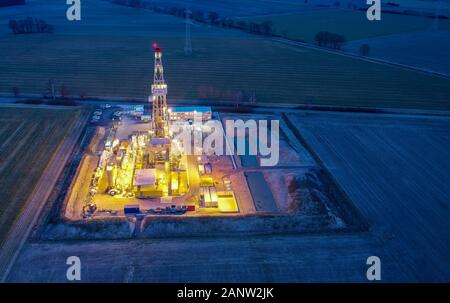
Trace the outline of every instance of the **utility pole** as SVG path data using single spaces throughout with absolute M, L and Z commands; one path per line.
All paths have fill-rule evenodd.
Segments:
M 191 55 L 192 53 L 191 37 L 191 33 L 190 29 L 191 21 L 190 16 L 192 12 L 188 9 L 190 8 L 186 8 L 185 13 L 185 45 L 184 49 L 185 55 Z

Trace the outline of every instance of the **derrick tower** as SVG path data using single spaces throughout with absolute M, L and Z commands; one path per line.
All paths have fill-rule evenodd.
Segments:
M 152 124 L 155 136 L 160 138 L 168 136 L 168 121 L 169 121 L 166 96 L 167 94 L 167 85 L 164 80 L 163 72 L 162 57 L 162 52 L 156 43 L 153 45 L 155 53 L 154 74 L 154 79 L 153 83 L 151 87 L 152 94 L 151 98 L 152 98 L 153 113 L 152 120 L 153 124 Z

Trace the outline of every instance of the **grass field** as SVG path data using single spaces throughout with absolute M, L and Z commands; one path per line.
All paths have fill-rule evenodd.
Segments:
M 439 7 L 440 14 L 447 15 L 447 17 L 450 13 L 450 1 L 446 0 L 441 0 L 437 1 L 433 0 L 393 0 L 392 2 L 396 3 L 400 5 L 398 9 L 410 9 L 415 11 L 428 12 L 434 13 L 437 7 Z
M 267 20 L 273 21 L 274 29 L 277 34 L 282 34 L 288 38 L 302 40 L 308 42 L 313 42 L 317 32 L 326 31 L 344 35 L 348 41 L 400 33 L 404 33 L 427 30 L 431 28 L 433 20 L 428 18 L 412 16 L 407 16 L 383 13 L 381 21 L 373 22 L 367 20 L 365 12 L 361 11 L 338 9 L 323 9 L 319 10 L 311 10 L 296 14 L 275 16 L 250 18 L 245 20 L 260 22 Z M 439 23 L 440 30 L 446 31 L 450 31 L 450 20 L 440 20 Z
M 83 1 L 83 19 L 78 23 L 65 20 L 65 4 L 57 1 L 34 0 L 26 13 L 19 7 L 1 11 L 2 23 L 6 25 L 8 17 L 29 15 L 40 16 L 55 25 L 56 33 L 49 35 L 20 35 L 14 36 L 6 31 L 0 34 L 0 65 L 2 69 L 0 76 L 0 92 L 12 93 L 12 87 L 18 87 L 22 93 L 45 93 L 47 80 L 53 76 L 59 85 L 65 84 L 71 95 L 132 97 L 145 99 L 150 92 L 153 68 L 152 42 L 158 40 L 164 51 L 165 76 L 169 86 L 169 99 L 219 99 L 232 100 L 238 91 L 255 94 L 258 102 L 331 104 L 338 105 L 450 109 L 450 80 L 392 67 L 357 60 L 299 47 L 291 47 L 240 32 L 194 24 L 192 31 L 193 56 L 187 57 L 183 54 L 184 40 L 184 25 L 181 19 L 94 0 Z
M 370 56 L 402 64 L 415 66 L 424 69 L 445 74 L 450 75 L 450 57 L 447 52 L 450 48 L 450 32 L 439 32 L 417 32 L 385 36 L 352 41 L 345 45 L 344 50 L 358 54 L 362 44 L 366 44 L 370 45 Z
M 317 153 L 355 205 L 369 222 L 373 236 L 384 246 L 387 253 L 397 260 L 403 271 L 411 276 L 413 281 L 450 281 L 450 220 L 450 157 L 448 151 L 450 147 L 450 119 L 439 117 L 396 116 L 365 114 L 319 114 L 309 113 L 305 115 L 291 115 L 290 117 L 308 143 Z
M 67 256 L 79 256 L 83 261 L 83 282 L 151 282 L 155 283 L 170 282 L 184 283 L 188 282 L 213 283 L 236 282 L 258 283 L 301 282 L 367 282 L 365 274 L 365 263 L 368 255 L 380 255 L 380 250 L 375 243 L 360 235 L 304 235 L 300 236 L 285 236 L 219 237 L 163 239 L 120 241 L 74 241 L 43 242 L 27 244 L 20 255 L 10 275 L 9 282 L 67 282 L 65 264 Z M 392 281 L 390 272 L 396 272 L 397 266 L 388 257 L 382 258 L 383 282 Z M 198 258 L 206 251 L 215 257 Z M 404 277 L 396 275 L 394 281 L 404 281 Z
M 192 11 L 199 10 L 206 12 L 213 11 L 218 12 L 222 16 L 228 17 L 265 15 L 266 14 L 277 14 L 297 12 L 309 9 L 311 9 L 310 5 L 304 3 L 304 1 L 292 0 L 222 0 L 218 1 L 204 0 L 145 0 L 146 2 L 150 2 L 157 6 L 170 8 L 171 7 L 184 7 L 188 4 Z
M 16 108 L 0 107 L 0 227 L 0 244 L 29 196 L 56 149 L 64 137 L 69 126 L 75 121 L 79 114 L 78 110 L 60 109 L 35 109 L 20 107 Z

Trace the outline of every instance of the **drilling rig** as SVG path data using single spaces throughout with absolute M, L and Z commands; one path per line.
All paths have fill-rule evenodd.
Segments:
M 167 104 L 167 85 L 164 80 L 162 58 L 162 51 L 160 47 L 155 43 L 153 45 L 155 53 L 154 72 L 154 80 L 151 89 L 152 94 L 149 99 L 152 103 L 152 127 L 155 137 L 160 138 L 164 138 L 168 137 L 169 121 L 168 111 Z

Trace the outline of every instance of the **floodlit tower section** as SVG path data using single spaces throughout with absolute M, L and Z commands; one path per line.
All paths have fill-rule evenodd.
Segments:
M 168 121 L 169 121 L 166 97 L 167 93 L 167 86 L 164 80 L 163 72 L 162 57 L 162 51 L 155 42 L 154 46 L 155 54 L 154 75 L 154 79 L 153 83 L 151 87 L 152 93 L 153 116 L 152 118 L 153 124 L 153 128 L 156 137 L 162 138 L 168 136 Z

